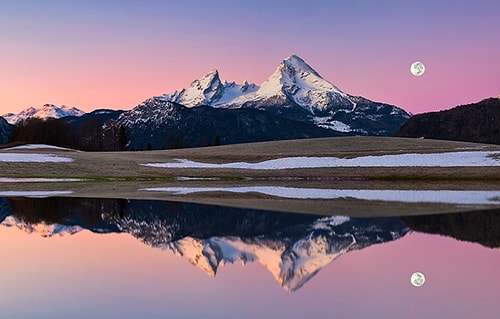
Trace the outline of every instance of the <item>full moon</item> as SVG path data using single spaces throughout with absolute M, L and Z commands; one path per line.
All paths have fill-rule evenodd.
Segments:
M 413 286 L 418 287 L 422 286 L 425 282 L 425 276 L 420 272 L 416 272 L 412 274 L 411 278 L 411 282 Z
M 412 64 L 410 68 L 411 73 L 415 76 L 419 76 L 423 75 L 425 71 L 425 67 L 423 63 L 418 61 L 417 61 L 413 63 Z

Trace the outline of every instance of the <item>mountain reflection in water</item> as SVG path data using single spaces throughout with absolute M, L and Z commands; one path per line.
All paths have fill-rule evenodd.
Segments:
M 461 239 L 475 241 L 489 247 L 498 247 L 498 231 L 487 232 L 488 227 L 498 230 L 500 223 L 500 210 L 474 214 L 453 214 L 434 216 L 371 218 L 353 218 L 341 216 L 328 217 L 313 215 L 275 212 L 188 203 L 159 201 L 111 199 L 67 198 L 48 198 L 16 198 L 0 199 L 0 220 L 3 226 L 13 226 L 28 232 L 35 232 L 47 237 L 57 234 L 73 234 L 85 229 L 98 233 L 128 233 L 150 246 L 170 250 L 185 258 L 211 276 L 215 276 L 219 267 L 226 263 L 257 261 L 266 267 L 285 290 L 294 291 L 300 288 L 324 267 L 343 254 L 355 250 L 359 250 L 374 244 L 392 241 L 405 236 L 412 229 L 420 231 L 446 234 Z M 466 235 L 483 223 L 486 231 L 476 231 L 474 236 Z M 456 225 L 470 224 L 472 228 L 466 230 Z

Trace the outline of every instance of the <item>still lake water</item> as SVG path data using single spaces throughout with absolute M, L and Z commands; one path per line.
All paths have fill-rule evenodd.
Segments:
M 494 210 L 471 213 L 412 217 L 363 218 L 331 217 L 282 213 L 187 203 L 137 200 L 68 198 L 0 198 L 0 253 L 3 271 L 0 283 L 0 318 L 359 318 L 500 318 L 500 274 L 500 210 Z M 415 288 L 410 282 L 411 273 L 420 271 L 427 277 L 424 285 Z

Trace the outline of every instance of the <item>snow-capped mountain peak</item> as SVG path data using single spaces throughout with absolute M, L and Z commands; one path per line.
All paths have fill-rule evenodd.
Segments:
M 317 110 L 323 111 L 333 104 L 340 105 L 354 105 L 355 103 L 353 98 L 325 79 L 302 59 L 296 55 L 292 55 L 282 61 L 274 73 L 262 84 L 260 88 L 255 94 L 255 100 L 291 101 L 313 113 Z
M 193 81 L 189 87 L 175 92 L 169 96 L 164 96 L 166 100 L 182 104 L 186 106 L 194 106 L 208 104 L 213 100 L 217 99 L 222 92 L 223 86 L 219 77 L 218 70 L 214 69 L 199 79 Z
M 295 55 L 291 55 L 280 63 L 280 64 L 276 70 L 261 86 L 258 92 L 259 95 L 266 95 L 266 93 L 276 93 L 276 89 L 282 90 L 285 89 L 291 90 L 298 89 L 302 89 L 328 91 L 333 91 L 337 93 L 343 93 L 342 91 L 326 80 L 321 77 L 320 74 L 311 67 L 301 58 Z
M 286 121 L 293 121 L 319 129 L 318 135 L 329 136 L 331 130 L 333 135 L 379 135 L 384 136 L 393 135 L 410 116 L 403 110 L 395 106 L 372 101 L 360 96 L 354 96 L 344 92 L 323 77 L 300 57 L 296 55 L 291 55 L 282 61 L 271 76 L 259 87 L 246 81 L 241 84 L 221 80 L 218 71 L 214 69 L 199 79 L 192 82 L 190 86 L 172 93 L 154 97 L 137 107 L 131 112 L 124 113 L 120 120 L 122 124 L 127 123 L 126 127 L 131 127 L 140 119 L 141 132 L 151 118 L 147 113 L 151 113 L 154 106 L 161 107 L 154 113 L 165 113 L 154 117 L 156 122 L 160 118 L 172 123 L 174 118 L 180 121 L 193 113 L 185 112 L 179 105 L 190 108 L 204 105 L 222 109 L 242 109 L 241 114 L 246 117 L 249 109 L 259 110 L 259 116 L 277 117 Z M 208 109 L 198 109 L 194 112 L 201 114 L 210 113 L 212 117 L 216 113 L 226 117 L 230 112 L 214 112 Z M 244 130 L 262 131 L 262 128 L 251 128 L 247 119 L 238 122 L 245 126 Z M 164 141 L 152 142 L 140 138 L 142 145 L 164 145 Z M 172 102 L 178 106 L 163 108 Z M 143 108 L 144 103 L 152 107 Z M 169 113 L 176 112 L 178 116 Z M 189 135 L 181 132 L 182 136 Z M 149 135 L 148 139 L 155 135 Z
M 228 102 L 247 93 L 256 91 L 258 87 L 245 81 L 243 84 L 237 84 L 234 82 L 221 81 L 218 70 L 214 69 L 199 79 L 193 81 L 188 88 L 182 89 L 170 94 L 163 95 L 160 99 L 181 104 L 185 106 L 192 107 L 203 105 L 217 106 Z
M 32 117 L 44 119 L 51 118 L 60 118 L 68 116 L 80 116 L 86 113 L 77 108 L 73 107 L 69 107 L 64 105 L 60 106 L 61 107 L 51 104 L 46 104 L 39 108 L 31 107 L 22 110 L 19 114 L 10 113 L 2 115 L 10 124 L 14 124 Z

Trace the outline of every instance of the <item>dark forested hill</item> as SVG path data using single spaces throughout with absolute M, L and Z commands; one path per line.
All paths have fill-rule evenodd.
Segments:
M 3 117 L 0 117 L 0 144 L 8 143 L 9 137 L 13 128 L 13 126 L 8 123 Z
M 399 137 L 419 137 L 435 139 L 452 140 L 496 144 L 500 144 L 500 98 L 489 98 L 476 103 L 459 106 L 449 110 L 420 114 L 414 116 L 405 123 L 395 135 Z

